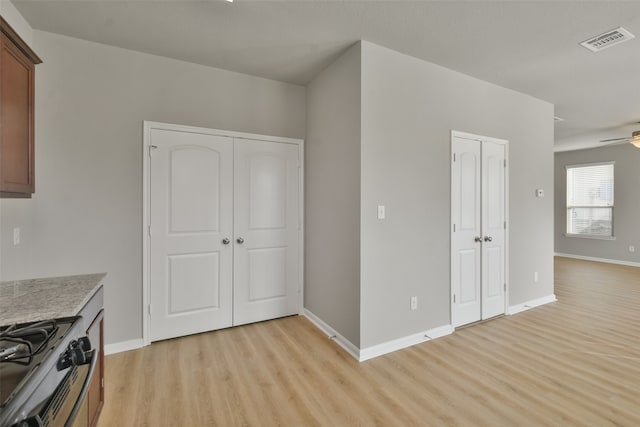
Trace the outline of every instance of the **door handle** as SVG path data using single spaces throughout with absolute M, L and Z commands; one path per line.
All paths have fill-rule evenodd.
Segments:
M 485 242 L 490 242 L 492 241 L 492 237 L 490 236 L 485 236 L 484 239 Z
M 244 243 L 244 239 L 241 237 L 239 238 L 237 238 L 236 241 L 238 244 L 242 244 Z
M 230 243 L 230 239 L 225 237 L 222 241 L 222 242 L 224 245 L 228 245 Z
M 474 242 L 482 242 L 482 238 L 480 236 L 476 236 L 474 240 L 476 241 Z

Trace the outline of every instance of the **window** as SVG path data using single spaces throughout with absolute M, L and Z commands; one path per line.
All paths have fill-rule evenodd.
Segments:
M 566 166 L 567 176 L 567 234 L 580 236 L 602 238 L 613 237 L 614 176 L 614 162 Z

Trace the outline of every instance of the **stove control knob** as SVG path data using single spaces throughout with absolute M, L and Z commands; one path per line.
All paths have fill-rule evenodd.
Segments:
M 77 346 L 84 352 L 91 350 L 91 343 L 89 337 L 85 336 L 80 338 L 77 341 Z
M 58 371 L 61 371 L 70 367 L 73 363 L 70 356 L 70 351 L 72 350 L 67 350 L 59 356 L 56 366 Z
M 75 365 L 80 365 L 88 363 L 87 356 L 83 350 L 79 347 L 79 343 L 76 341 L 72 341 L 69 345 L 66 351 L 59 356 L 56 366 L 58 371 L 60 371 Z
M 71 354 L 69 356 L 71 360 L 73 365 L 82 365 L 87 363 L 87 361 L 85 353 L 81 348 L 76 347 L 67 351 Z

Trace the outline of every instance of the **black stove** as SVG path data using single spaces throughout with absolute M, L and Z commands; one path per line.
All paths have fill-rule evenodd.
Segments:
M 65 398 L 69 393 L 60 389 L 77 380 L 79 367 L 91 364 L 93 354 L 90 343 L 83 330 L 79 316 L 0 327 L 0 427 L 21 426 L 66 425 L 66 421 L 51 423 L 50 407 L 61 404 L 57 395 L 62 394 Z M 80 384 L 75 387 L 79 396 L 84 387 Z M 89 371 L 88 365 L 83 370 Z
M 4 328 L 0 332 L 0 363 L 6 362 L 10 362 L 28 366 L 32 362 L 34 357 L 46 351 L 48 347 L 47 344 L 54 338 L 58 330 L 57 322 L 54 320 L 49 320 L 22 327 L 14 325 Z

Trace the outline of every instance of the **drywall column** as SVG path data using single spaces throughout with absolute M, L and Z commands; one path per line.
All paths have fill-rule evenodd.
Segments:
M 305 146 L 305 308 L 357 347 L 360 341 L 360 45 L 359 42 L 318 75 L 307 87 L 307 133 Z
M 510 306 L 553 295 L 553 106 L 548 103 L 367 42 L 362 42 L 361 161 L 361 349 L 450 324 L 450 130 L 456 130 L 508 140 L 510 168 L 509 207 L 509 260 Z M 386 220 L 376 219 L 377 205 L 386 205 Z M 418 296 L 418 310 L 410 311 L 411 296 Z M 536 187 L 546 190 L 545 198 L 535 198 Z M 537 270 L 539 279 L 536 284 L 533 279 Z

